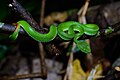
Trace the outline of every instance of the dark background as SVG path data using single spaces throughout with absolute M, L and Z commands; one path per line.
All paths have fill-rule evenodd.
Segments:
M 80 9 L 82 5 L 83 6 L 85 2 L 85 0 L 46 0 L 45 13 L 45 15 L 47 15 L 51 13 L 51 12 L 58 11 L 63 11 L 73 9 Z M 22 5 L 23 7 L 29 11 L 32 15 L 33 16 L 40 15 L 41 7 L 41 0 L 18 0 Z M 0 0 L 0 20 L 2 21 L 8 17 L 8 15 L 12 14 L 14 14 L 10 12 L 10 8 L 8 6 L 9 3 L 11 3 L 11 0 Z M 90 0 L 90 4 L 89 7 L 92 6 L 99 5 L 103 4 L 102 5 L 118 1 L 120 0 Z

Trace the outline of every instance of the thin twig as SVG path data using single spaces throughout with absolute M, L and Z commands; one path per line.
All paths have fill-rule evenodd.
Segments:
M 72 72 L 72 67 L 73 57 L 73 53 L 76 46 L 75 43 L 72 43 L 72 46 L 74 47 L 72 47 L 70 52 L 68 52 L 70 55 L 68 61 L 66 72 L 65 77 L 64 75 L 64 80 L 71 80 Z
M 78 20 L 81 22 L 83 22 L 84 17 L 85 19 L 86 12 L 87 12 L 90 0 L 86 0 L 85 4 L 78 12 L 78 17 L 79 15 Z
M 91 0 L 86 0 L 84 8 L 82 14 L 82 16 L 85 16 L 89 5 L 89 1 Z
M 41 28 L 43 28 L 43 24 L 44 20 L 43 22 L 44 18 L 45 8 L 45 4 L 46 0 L 42 0 L 42 5 L 41 3 L 42 7 L 41 5 L 41 11 L 40 24 Z
M 87 23 L 86 18 L 85 16 L 89 5 L 89 1 L 91 0 L 86 0 L 85 4 L 84 5 L 79 11 L 78 13 L 79 17 L 78 18 L 80 23 L 86 24 Z M 87 54 L 86 57 L 86 61 L 89 62 L 89 66 L 90 64 L 89 69 L 93 67 L 93 58 L 91 53 L 89 54 Z M 85 41 L 90 45 L 90 39 L 86 39 Z
M 40 29 L 43 29 L 43 23 L 44 17 L 45 5 L 45 1 L 47 0 L 42 0 L 41 8 L 41 12 L 40 23 Z M 46 64 L 47 63 L 43 62 L 45 63 L 41 62 L 46 60 L 45 59 L 42 55 L 40 58 L 41 58 L 40 62 L 42 63 L 41 66 L 43 66 L 41 69 L 42 73 L 45 73 L 47 76 L 47 69 Z M 42 43 L 38 43 L 39 45 L 39 53 L 40 55 L 45 53 L 44 49 L 43 48 L 43 44 Z M 46 69 L 43 68 L 45 67 L 46 68 Z
M 46 76 L 41 73 L 33 73 L 31 74 L 25 74 L 13 76 L 8 76 L 10 77 L 6 76 L 0 77 L 0 80 L 13 80 L 20 79 L 33 78 L 37 78 L 42 77 L 40 78 L 46 79 Z

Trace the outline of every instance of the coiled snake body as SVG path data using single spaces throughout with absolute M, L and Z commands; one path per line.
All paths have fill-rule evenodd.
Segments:
M 25 31 L 26 31 L 29 36 L 30 36 L 34 39 L 41 42 L 48 42 L 53 40 L 57 35 L 58 33 L 59 37 L 60 37 L 64 40 L 69 40 L 73 39 L 73 40 L 76 44 L 76 45 L 78 48 L 79 49 L 83 52 L 85 53 L 89 53 L 91 52 L 90 47 L 85 41 L 86 40 L 78 40 L 83 34 L 90 35 L 96 35 L 99 29 L 99 27 L 95 24 L 80 24 L 79 22 L 71 21 L 61 23 L 56 27 L 55 25 L 51 25 L 50 28 L 49 32 L 46 34 L 42 34 L 36 31 L 35 30 L 35 29 L 30 26 L 26 21 L 22 20 L 20 21 L 18 21 L 17 24 L 16 29 L 13 34 L 10 35 L 10 39 L 11 38 L 15 40 L 17 37 L 21 26 Z

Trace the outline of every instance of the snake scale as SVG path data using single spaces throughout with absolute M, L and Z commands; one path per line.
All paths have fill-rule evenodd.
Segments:
M 79 49 L 83 52 L 86 53 L 90 53 L 91 51 L 89 44 L 87 44 L 85 40 L 79 40 L 80 37 L 84 34 L 92 36 L 92 35 L 96 35 L 98 33 L 99 29 L 99 27 L 95 24 L 82 24 L 78 22 L 74 21 L 69 21 L 58 24 L 57 26 L 53 25 L 50 26 L 50 29 L 48 33 L 44 34 L 38 32 L 33 28 L 25 21 L 23 20 L 21 20 L 17 22 L 16 28 L 15 30 L 9 37 L 14 40 L 18 37 L 18 34 L 21 26 L 27 33 L 27 34 L 37 41 L 42 42 L 49 42 L 53 40 L 57 35 L 64 40 L 69 41 L 72 39 L 73 39 L 73 40 L 76 44 L 76 45 L 78 48 Z

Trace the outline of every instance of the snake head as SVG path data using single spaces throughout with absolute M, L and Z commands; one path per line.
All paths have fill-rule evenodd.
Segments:
M 84 40 L 79 40 L 76 44 L 77 48 L 83 52 L 87 54 L 90 53 L 91 53 L 90 45 Z

